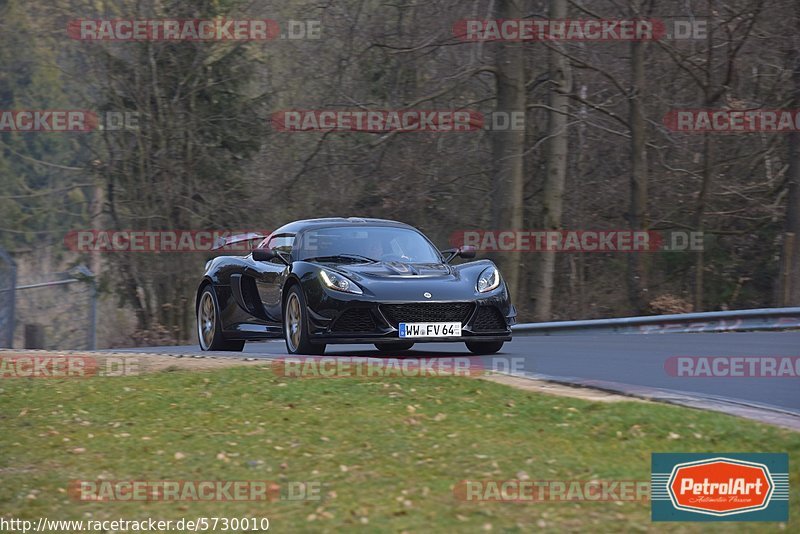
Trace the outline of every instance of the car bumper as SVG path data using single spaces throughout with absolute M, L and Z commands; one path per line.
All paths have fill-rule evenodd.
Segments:
M 320 336 L 310 340 L 313 342 L 329 344 L 369 344 L 393 342 L 433 343 L 464 342 L 473 342 L 477 341 L 488 342 L 501 342 L 512 341 L 511 334 L 502 336 L 485 334 L 476 334 L 471 336 L 447 337 L 425 338 L 400 338 L 396 336 L 361 337 L 353 338 L 330 337 Z
M 456 301 L 381 301 L 330 292 L 325 296 L 324 304 L 317 309 L 309 309 L 310 342 L 331 344 L 371 344 L 383 342 L 403 341 L 417 343 L 484 341 L 511 341 L 511 326 L 516 320 L 516 309 L 508 302 L 507 292 L 503 289 L 480 299 Z M 437 337 L 399 338 L 399 322 L 461 322 L 461 337 Z

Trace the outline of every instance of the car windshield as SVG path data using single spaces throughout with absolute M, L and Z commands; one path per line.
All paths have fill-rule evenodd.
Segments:
M 410 263 L 438 263 L 442 261 L 437 250 L 419 233 L 410 229 L 391 227 L 360 227 L 333 227 L 307 231 L 303 235 L 298 252 L 299 259 L 310 261 L 351 262 L 394 261 Z

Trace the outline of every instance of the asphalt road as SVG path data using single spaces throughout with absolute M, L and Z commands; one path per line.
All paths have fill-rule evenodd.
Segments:
M 754 332 L 750 333 L 696 334 L 541 336 L 517 336 L 494 358 L 485 360 L 485 365 L 502 369 L 514 364 L 526 374 L 566 378 L 570 381 L 588 383 L 595 386 L 632 392 L 653 388 L 685 393 L 694 397 L 720 398 L 753 405 L 759 405 L 800 416 L 800 377 L 744 378 L 717 377 L 713 378 L 681 377 L 670 376 L 665 369 L 665 361 L 672 356 L 800 356 L 800 332 Z M 248 342 L 243 353 L 205 353 L 223 357 L 271 358 L 286 355 L 284 341 Z M 409 357 L 442 356 L 469 356 L 463 344 L 417 344 L 413 349 L 397 354 Z M 353 356 L 383 356 L 370 345 L 329 345 L 326 355 Z M 194 355 L 202 353 L 197 346 L 181 347 L 159 347 L 134 350 L 161 353 Z

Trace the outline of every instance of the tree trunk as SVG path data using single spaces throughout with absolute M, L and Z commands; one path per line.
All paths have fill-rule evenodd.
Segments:
M 586 104 L 582 104 L 579 112 L 580 122 L 577 129 L 577 145 L 578 149 L 576 167 L 576 171 L 571 181 L 572 184 L 582 181 L 584 177 L 589 176 L 590 149 L 587 143 L 587 128 L 586 119 L 588 115 L 588 110 Z M 587 259 L 585 254 L 578 254 L 576 258 L 577 314 L 572 316 L 578 318 L 586 318 L 587 309 L 586 304 L 586 267 Z M 578 228 L 585 228 L 586 213 L 584 205 L 585 201 L 585 190 L 581 187 L 577 187 L 576 198 L 576 222 Z M 587 85 L 581 85 L 580 96 L 585 102 L 588 92 Z
M 568 119 L 569 95 L 572 83 L 570 68 L 568 59 L 558 51 L 559 42 L 554 42 L 549 52 L 549 104 L 548 139 L 546 151 L 546 173 L 543 186 L 542 229 L 546 231 L 560 230 L 562 223 L 563 199 L 567 167 L 568 147 Z M 556 250 L 539 252 L 537 265 L 534 274 L 535 319 L 541 321 L 551 320 L 555 275 Z M 550 19 L 567 19 L 567 0 L 550 0 Z
M 789 163 L 788 174 L 788 188 L 785 231 L 781 267 L 781 306 L 800 306 L 800 132 L 790 132 L 788 140 Z M 795 57 L 793 63 L 793 95 L 791 109 L 797 109 L 800 105 L 800 51 L 795 47 Z M 795 5 L 795 24 L 800 28 L 800 6 Z M 795 40 L 800 41 L 796 36 Z
M 704 224 L 704 217 L 708 194 L 710 189 L 713 169 L 712 159 L 713 155 L 710 134 L 706 133 L 703 136 L 703 167 L 701 188 L 698 195 L 693 221 L 693 226 L 696 232 L 702 232 Z M 694 311 L 699 312 L 704 311 L 704 279 L 705 261 L 704 251 L 702 248 L 696 251 L 694 277 Z
M 693 227 L 696 232 L 703 232 L 705 209 L 713 175 L 713 161 L 712 140 L 709 133 L 703 133 L 703 161 L 702 182 L 695 207 L 693 218 Z M 695 253 L 694 280 L 694 312 L 704 312 L 704 283 L 705 259 L 703 247 Z M 705 108 L 709 109 L 720 95 L 713 97 L 713 67 L 714 63 L 713 44 L 713 27 L 707 32 L 706 77 L 704 89 L 704 100 Z
M 492 227 L 496 230 L 521 230 L 523 222 L 524 177 L 523 170 L 523 159 L 525 135 L 525 130 L 491 131 L 491 138 L 493 165 L 492 202 Z M 498 42 L 496 57 L 497 100 L 496 111 L 509 114 L 516 113 L 524 113 L 526 108 L 524 43 Z M 519 295 L 521 251 L 509 251 L 493 255 L 509 288 L 512 299 L 517 300 Z M 504 19 L 519 19 L 523 17 L 522 0 L 497 0 L 495 18 Z
M 645 95 L 647 94 L 645 64 L 645 43 L 641 41 L 633 41 L 631 45 L 631 70 L 632 74 L 631 93 L 629 102 L 630 110 L 631 145 L 631 166 L 629 212 L 628 220 L 630 230 L 635 231 L 647 230 L 648 224 L 647 208 L 648 196 L 648 170 L 646 146 L 647 134 L 645 115 Z M 627 281 L 629 301 L 636 314 L 646 313 L 649 299 L 648 290 L 647 253 L 629 253 L 627 259 L 628 266 Z

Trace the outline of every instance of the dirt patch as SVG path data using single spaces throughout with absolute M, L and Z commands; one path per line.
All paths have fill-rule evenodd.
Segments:
M 264 367 L 269 364 L 268 360 L 247 361 L 244 356 L 237 358 L 191 357 L 193 356 L 127 352 L 90 352 L 68 351 L 22 350 L 0 349 L 0 358 L 39 357 L 56 358 L 60 357 L 83 358 L 91 358 L 100 374 L 106 374 L 110 376 L 133 375 L 141 373 L 159 372 L 170 369 L 177 370 L 190 370 L 199 371 L 220 369 L 229 367 L 244 366 Z
M 482 379 L 506 385 L 523 390 L 552 395 L 576 398 L 589 401 L 604 402 L 619 402 L 623 401 L 634 402 L 650 402 L 645 400 L 632 397 L 589 388 L 567 386 L 550 382 L 506 375 L 495 374 L 490 376 L 484 377 Z

